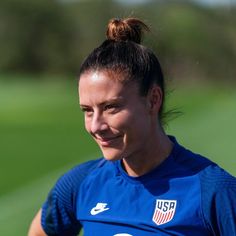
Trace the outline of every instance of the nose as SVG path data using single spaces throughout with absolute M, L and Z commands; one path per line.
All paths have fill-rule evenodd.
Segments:
M 98 134 L 102 132 L 103 132 L 108 129 L 108 126 L 106 121 L 103 115 L 98 112 L 94 112 L 94 113 L 91 120 L 90 127 L 90 131 L 94 134 Z

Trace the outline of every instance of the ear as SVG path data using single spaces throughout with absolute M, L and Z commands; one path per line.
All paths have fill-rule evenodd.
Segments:
M 163 101 L 163 93 L 161 89 L 158 85 L 153 85 L 149 92 L 148 93 L 148 102 L 150 113 L 154 114 L 158 114 Z

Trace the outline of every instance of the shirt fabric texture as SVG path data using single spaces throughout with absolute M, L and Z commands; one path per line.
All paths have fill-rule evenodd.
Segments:
M 122 167 L 121 161 L 107 161 L 103 158 L 86 162 L 75 167 L 60 178 L 50 192 L 47 199 L 42 208 L 42 214 L 41 223 L 47 235 L 70 236 L 77 235 L 83 227 L 84 236 L 150 236 L 154 235 L 163 236 L 171 235 L 182 236 L 190 235 L 195 236 L 236 236 L 236 178 L 232 176 L 208 159 L 192 152 L 177 143 L 174 137 L 170 137 L 174 145 L 172 152 L 164 162 L 149 173 L 139 177 L 129 177 Z

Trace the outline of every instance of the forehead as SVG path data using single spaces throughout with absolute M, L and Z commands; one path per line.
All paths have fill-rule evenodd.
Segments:
M 101 103 L 103 100 L 113 99 L 117 97 L 130 97 L 131 93 L 133 95 L 137 95 L 138 93 L 138 87 L 136 83 L 132 82 L 127 83 L 121 82 L 121 80 L 115 76 L 122 76 L 121 74 L 117 74 L 98 71 L 91 71 L 93 72 L 88 72 L 81 75 L 79 82 L 79 93 L 80 103 L 88 103 L 92 101 L 99 100 L 100 100 Z
M 80 76 L 79 83 L 79 89 L 80 87 L 93 86 L 99 86 L 103 85 L 103 86 L 107 84 L 107 85 L 112 84 L 116 84 L 114 83 L 118 82 L 116 78 L 114 74 L 109 73 L 105 71 L 88 71 Z M 118 84 L 120 83 L 116 83 Z

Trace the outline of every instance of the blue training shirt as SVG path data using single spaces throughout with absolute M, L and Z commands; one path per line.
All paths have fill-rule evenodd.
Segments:
M 120 161 L 111 162 L 101 159 L 90 161 L 75 167 L 60 178 L 49 194 L 47 199 L 42 208 L 42 216 L 41 221 L 43 228 L 48 235 L 70 236 L 78 234 L 82 227 L 84 231 L 84 236 L 150 236 L 154 235 L 163 236 L 170 235 L 187 236 L 206 236 L 211 235 L 236 236 L 236 179 L 211 161 L 182 147 L 173 137 L 174 147 L 169 157 L 159 166 L 149 173 L 139 177 L 129 177 L 123 168 Z

